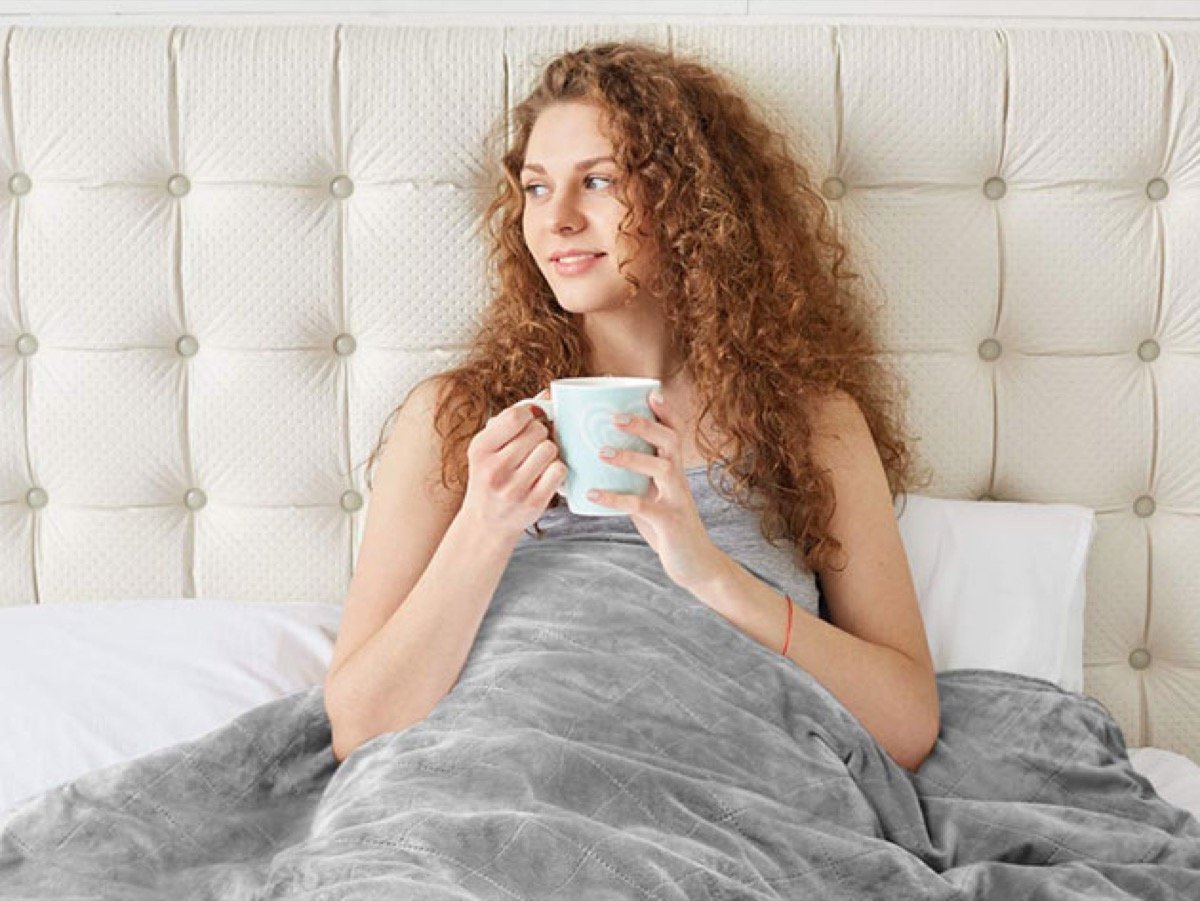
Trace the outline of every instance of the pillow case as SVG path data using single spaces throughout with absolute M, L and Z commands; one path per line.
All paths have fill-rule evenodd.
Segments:
M 260 602 L 184 599 L 140 600 L 98 601 L 0 608 L 0 813 L 23 800 L 88 772 L 206 734 L 249 709 L 323 682 L 343 610 L 340 605 L 309 602 Z
M 904 543 L 936 671 L 969 668 L 1001 670 L 1041 678 L 1074 692 L 1083 691 L 1083 632 L 1087 556 L 1095 534 L 1095 511 L 1079 505 L 1012 502 L 984 502 L 910 495 L 896 499 L 899 530 Z

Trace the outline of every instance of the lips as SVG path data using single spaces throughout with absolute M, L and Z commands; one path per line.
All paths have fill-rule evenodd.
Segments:
M 574 251 L 554 252 L 550 258 L 552 262 L 577 262 L 581 259 L 586 259 L 590 257 L 604 256 L 604 252 Z

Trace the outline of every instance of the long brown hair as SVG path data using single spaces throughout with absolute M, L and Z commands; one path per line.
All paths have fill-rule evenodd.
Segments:
M 561 307 L 522 238 L 524 195 L 519 178 L 531 129 L 550 104 L 573 101 L 597 104 L 620 174 L 616 187 L 627 210 L 618 230 L 636 249 L 644 236 L 661 262 L 648 285 L 689 372 L 699 408 L 697 445 L 709 462 L 708 483 L 727 498 L 756 511 L 765 540 L 793 542 L 797 565 L 814 570 L 828 567 L 843 545 L 826 529 L 834 506 L 833 486 L 809 455 L 809 413 L 817 400 L 839 390 L 854 398 L 870 426 L 894 499 L 912 486 L 914 464 L 902 433 L 903 382 L 881 361 L 871 311 L 854 282 L 861 278 L 844 265 L 846 254 L 806 168 L 729 77 L 692 59 L 641 42 L 602 42 L 561 54 L 546 63 L 532 92 L 489 132 L 488 145 L 497 148 L 505 129 L 511 129 L 511 148 L 490 151 L 499 177 L 483 216 L 497 283 L 464 361 L 444 373 L 434 423 L 443 443 L 441 485 L 464 492 L 468 476 L 467 445 L 491 415 L 546 388 L 552 379 L 597 374 L 583 371 L 591 347 L 579 320 Z M 706 436 L 711 428 L 733 451 L 722 457 Z M 368 461 L 367 479 L 382 445 L 387 422 Z M 713 481 L 713 461 L 725 464 L 719 484 Z M 641 286 L 634 274 L 622 272 L 634 292 Z

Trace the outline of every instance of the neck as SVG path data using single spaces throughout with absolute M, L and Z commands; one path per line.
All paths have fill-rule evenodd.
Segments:
M 653 378 L 660 381 L 665 391 L 688 383 L 686 360 L 672 345 L 661 317 L 647 315 L 644 307 L 633 306 L 619 310 L 589 314 L 583 317 L 583 329 L 591 349 L 587 370 L 588 374 Z

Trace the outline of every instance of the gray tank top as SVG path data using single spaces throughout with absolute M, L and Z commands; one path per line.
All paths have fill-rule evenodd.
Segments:
M 776 547 L 761 535 L 757 514 L 747 508 L 725 498 L 709 484 L 704 465 L 685 469 L 699 514 L 714 544 L 753 574 L 792 598 L 798 604 L 814 615 L 819 615 L 819 593 L 815 573 L 793 561 L 792 543 L 783 541 Z M 521 535 L 516 547 L 536 542 L 553 540 L 603 539 L 645 542 L 628 516 L 582 516 L 571 513 L 564 499 L 560 498 L 558 507 L 548 508 L 537 521 L 543 535 L 537 537 L 532 526 Z M 722 473 L 722 462 L 716 461 L 712 478 L 718 482 Z

